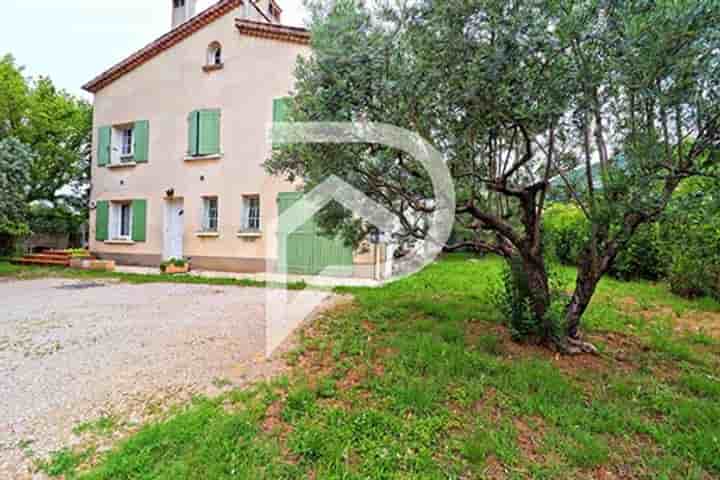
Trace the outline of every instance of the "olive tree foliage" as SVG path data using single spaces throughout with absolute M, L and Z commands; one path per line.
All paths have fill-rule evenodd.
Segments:
M 28 233 L 28 208 L 25 200 L 29 181 L 29 167 L 32 161 L 32 154 L 29 148 L 13 137 L 9 137 L 0 140 L 0 236 L 19 236 Z
M 720 1 L 704 0 L 422 0 L 371 5 L 347 0 L 311 4 L 312 56 L 298 63 L 291 120 L 384 122 L 418 132 L 443 154 L 457 189 L 456 223 L 474 234 L 461 245 L 501 255 L 522 266 L 530 292 L 530 310 L 540 327 L 542 340 L 569 353 L 594 349 L 580 337 L 579 324 L 599 281 L 641 225 L 660 216 L 678 186 L 687 178 L 706 174 L 718 158 L 720 131 Z M 270 172 L 301 179 L 309 189 L 334 173 L 396 214 L 405 228 L 395 235 L 424 239 L 427 225 L 421 220 L 433 211 L 431 182 L 418 162 L 402 153 L 379 145 L 341 145 L 313 144 L 278 148 L 265 165 Z M 580 207 L 592 225 L 572 296 L 563 300 L 561 320 L 556 317 L 543 247 L 542 215 L 557 179 L 567 198 Z M 363 236 L 362 225 L 336 205 L 323 211 L 322 225 Z

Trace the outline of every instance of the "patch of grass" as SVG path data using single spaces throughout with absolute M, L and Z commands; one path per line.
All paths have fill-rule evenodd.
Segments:
M 495 456 L 499 461 L 508 466 L 516 464 L 520 453 L 517 443 L 517 433 L 511 422 L 507 417 L 493 422 L 486 420 L 479 422 L 475 430 L 466 441 L 463 448 L 463 453 L 470 463 L 477 466 L 484 466 L 486 461 L 490 455 Z
M 80 453 L 76 453 L 71 450 L 66 448 L 52 454 L 48 460 L 39 462 L 37 466 L 39 470 L 52 477 L 65 476 L 66 480 L 76 478 L 76 469 L 88 458 L 93 454 L 93 450 L 86 450 Z
M 310 327 L 290 357 L 294 370 L 288 375 L 249 389 L 228 391 L 215 400 L 199 399 L 165 421 L 150 424 L 108 453 L 80 477 L 91 479 L 166 479 L 223 478 L 432 479 L 492 477 L 498 471 L 510 478 L 589 478 L 602 470 L 617 478 L 709 478 L 720 475 L 720 384 L 717 377 L 720 355 L 715 338 L 679 334 L 663 315 L 642 315 L 647 308 L 676 314 L 720 310 L 716 301 L 677 299 L 661 283 L 602 281 L 583 327 L 603 344 L 601 356 L 561 358 L 541 349 L 511 344 L 491 297 L 502 267 L 501 259 L 451 255 L 420 273 L 378 289 L 342 288 L 337 291 L 354 295 L 354 305 L 331 312 Z M 573 281 L 573 270 L 562 268 L 561 279 L 569 287 Z
M 95 420 L 84 422 L 78 425 L 73 430 L 74 435 L 81 435 L 87 433 L 92 433 L 98 435 L 102 435 L 106 436 L 111 434 L 118 428 L 119 424 L 117 418 L 110 416 L 103 416 Z

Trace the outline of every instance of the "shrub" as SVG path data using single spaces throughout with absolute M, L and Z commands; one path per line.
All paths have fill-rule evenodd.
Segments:
M 650 280 L 657 280 L 664 277 L 668 269 L 668 258 L 665 254 L 660 235 L 661 225 L 657 222 L 643 225 L 638 229 L 628 246 L 619 255 L 610 270 L 610 274 L 620 279 L 629 280 L 633 278 L 642 278 Z
M 543 218 L 543 224 L 546 253 L 550 259 L 556 260 L 563 264 L 570 265 L 576 265 L 583 249 L 589 240 L 589 223 L 580 209 L 568 204 L 556 203 L 547 208 Z
M 176 267 L 183 267 L 187 265 L 187 260 L 178 258 L 172 258 L 165 261 L 160 264 L 160 270 L 164 273 L 169 265 L 172 265 Z
M 544 215 L 543 224 L 545 239 L 545 250 L 548 257 L 566 265 L 577 265 L 580 257 L 590 238 L 590 224 L 581 210 L 577 207 L 569 204 L 555 203 L 548 208 Z M 615 277 L 627 280 L 638 277 L 653 280 L 661 278 L 667 270 L 667 262 L 664 258 L 659 225 L 655 223 L 641 226 L 626 249 L 619 255 L 609 273 Z
M 510 332 L 513 339 L 517 341 L 537 340 L 542 338 L 545 333 L 545 325 L 548 320 L 552 327 L 551 335 L 559 335 L 563 328 L 563 314 L 565 299 L 557 281 L 557 275 L 552 270 L 550 274 L 551 304 L 544 318 L 537 318 L 532 309 L 532 294 L 527 275 L 523 267 L 523 263 L 520 257 L 514 256 L 505 263 L 502 273 L 500 284 L 496 287 L 493 297 L 495 305 L 500 311 Z

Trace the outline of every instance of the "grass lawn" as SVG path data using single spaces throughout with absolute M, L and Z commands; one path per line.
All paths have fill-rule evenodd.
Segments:
M 560 358 L 538 348 L 511 343 L 491 300 L 493 284 L 498 280 L 501 264 L 497 258 L 474 260 L 455 254 L 415 276 L 379 289 L 342 289 L 355 295 L 355 302 L 330 312 L 302 333 L 299 347 L 287 359 L 295 367 L 290 375 L 243 390 L 230 391 L 215 399 L 199 398 L 162 421 L 145 426 L 104 454 L 95 454 L 91 433 L 81 448 L 59 452 L 41 467 L 51 474 L 88 479 L 368 479 L 529 478 L 712 478 L 720 476 L 720 345 L 715 334 L 720 321 L 720 304 L 709 300 L 688 301 L 672 296 L 663 284 L 604 280 L 585 320 L 590 339 L 600 347 L 601 355 Z M 573 281 L 571 268 L 559 272 L 569 289 Z

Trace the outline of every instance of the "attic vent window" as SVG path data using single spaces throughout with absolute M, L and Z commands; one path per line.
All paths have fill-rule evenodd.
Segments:
M 207 52 L 207 61 L 204 69 L 206 72 L 220 69 L 223 67 L 222 48 L 221 44 L 217 42 L 213 42 L 213 43 L 209 45 Z

